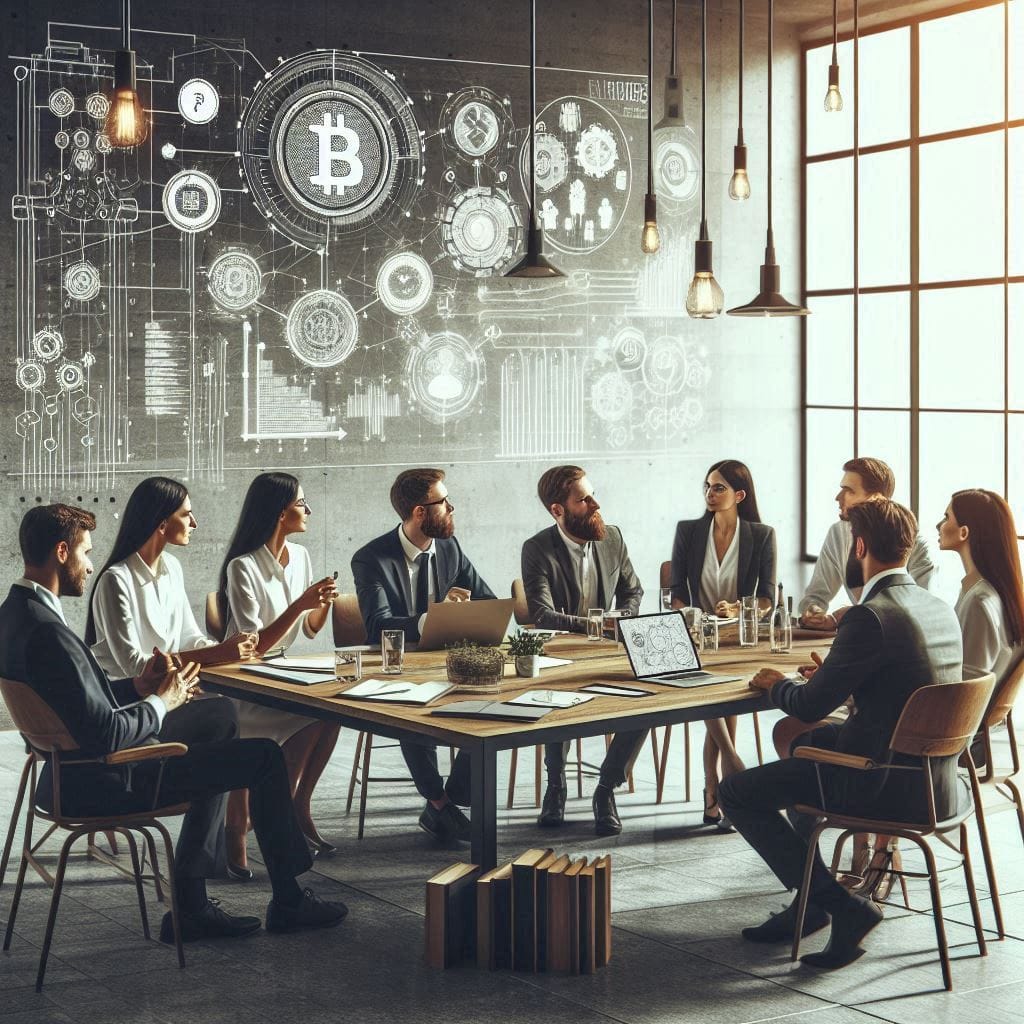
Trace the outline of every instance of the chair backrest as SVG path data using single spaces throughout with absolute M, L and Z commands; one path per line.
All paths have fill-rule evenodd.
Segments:
M 511 589 L 511 596 L 514 602 L 513 609 L 514 617 L 517 624 L 522 625 L 526 625 L 530 624 L 530 615 L 523 582 L 522 578 L 516 578 L 512 580 Z
M 71 736 L 63 722 L 44 700 L 27 683 L 0 678 L 0 692 L 15 726 L 30 746 L 36 751 L 49 752 L 54 750 L 71 751 L 78 749 L 78 745 Z
M 365 644 L 368 639 L 356 594 L 341 594 L 333 601 L 332 614 L 332 625 L 334 644 L 337 647 Z
M 660 566 L 659 581 L 659 588 L 664 589 L 671 587 L 671 561 L 663 561 Z
M 1012 709 L 1024 682 L 1024 644 L 1014 652 L 1014 657 L 1002 678 L 997 683 L 984 716 L 983 723 L 987 728 L 992 728 L 1003 723 Z
M 217 641 L 224 641 L 226 632 L 226 608 L 224 608 L 224 600 L 217 591 L 208 593 L 206 597 L 205 614 L 206 632 Z
M 973 679 L 951 683 L 925 685 L 914 691 L 905 705 L 892 736 L 890 747 L 895 752 L 910 756 L 927 757 L 958 756 L 963 753 L 978 730 L 993 690 L 995 681 L 991 672 Z

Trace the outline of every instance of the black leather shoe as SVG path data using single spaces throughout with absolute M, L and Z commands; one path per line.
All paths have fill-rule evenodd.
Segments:
M 179 910 L 179 920 L 182 941 L 187 942 L 221 937 L 238 938 L 254 933 L 260 929 L 261 923 L 259 917 L 249 916 L 232 916 L 220 909 L 219 900 L 208 900 L 206 906 L 198 910 Z M 163 916 L 159 937 L 161 942 L 173 945 L 174 939 L 172 915 L 169 911 Z
M 606 786 L 599 784 L 595 789 L 592 801 L 592 805 L 595 822 L 595 833 L 599 836 L 608 836 L 621 834 L 622 825 L 618 815 L 613 790 Z
M 762 925 L 743 928 L 742 933 L 743 938 L 750 942 L 761 943 L 791 942 L 794 937 L 797 907 L 797 898 L 784 911 L 771 915 Z M 801 937 L 806 937 L 826 927 L 829 922 L 829 916 L 815 904 L 808 903 Z
M 337 926 L 347 915 L 348 907 L 340 901 L 326 901 L 317 896 L 308 888 L 303 890 L 302 899 L 298 907 L 284 907 L 273 899 L 268 904 L 265 927 L 268 932 L 282 933 L 306 929 L 314 929 Z
M 883 911 L 869 899 L 852 894 L 842 910 L 833 911 L 831 935 L 827 946 L 820 952 L 802 956 L 801 961 L 808 966 L 825 969 L 836 969 L 844 967 L 855 961 L 866 951 L 859 944 L 883 919 Z
M 567 794 L 567 789 L 565 785 L 560 786 L 549 781 L 544 795 L 541 812 L 537 820 L 538 826 L 547 828 L 561 826 L 564 822 L 564 813 Z
M 251 882 L 254 878 L 254 872 L 246 866 L 242 866 L 227 862 L 226 867 L 227 877 L 233 881 L 246 882 Z
M 470 821 L 454 802 L 449 801 L 440 809 L 435 809 L 428 799 L 419 818 L 419 826 L 440 842 L 445 843 L 455 841 L 470 842 Z

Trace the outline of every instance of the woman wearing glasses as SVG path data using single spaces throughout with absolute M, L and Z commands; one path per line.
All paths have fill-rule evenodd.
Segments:
M 305 548 L 286 539 L 306 531 L 310 510 L 298 480 L 290 474 L 269 472 L 257 476 L 248 488 L 239 519 L 220 572 L 218 598 L 226 613 L 227 628 L 259 633 L 257 655 L 290 647 L 301 627 L 307 637 L 313 637 L 326 625 L 337 590 L 332 576 L 313 582 L 310 556 Z M 311 818 L 310 802 L 315 786 L 327 764 L 337 740 L 339 726 L 239 700 L 239 725 L 241 737 L 270 737 L 281 745 L 291 780 L 295 813 L 310 845 L 319 853 L 333 852 L 334 847 L 321 837 Z M 226 834 L 230 875 L 243 881 L 252 878 L 252 872 L 247 868 L 245 842 L 248 829 L 247 793 L 232 793 L 228 807 Z
M 776 543 L 774 529 L 761 523 L 752 477 L 748 466 L 736 460 L 723 460 L 709 467 L 704 481 L 705 513 L 698 519 L 681 521 L 677 524 L 672 556 L 672 607 L 691 606 L 722 617 L 738 616 L 740 596 L 755 595 L 762 613 L 771 610 L 775 591 L 776 569 Z M 732 774 L 745 768 L 735 751 L 736 716 L 708 721 L 704 750 L 704 822 L 726 830 L 731 828 L 718 809 L 717 794 L 720 761 L 725 774 Z

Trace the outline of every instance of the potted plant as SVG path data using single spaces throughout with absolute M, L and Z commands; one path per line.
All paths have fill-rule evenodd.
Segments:
M 547 635 L 521 631 L 510 637 L 509 643 L 509 654 L 514 660 L 515 669 L 518 676 L 529 678 L 535 678 L 540 674 L 539 658 L 542 653 Z
M 447 647 L 446 658 L 447 678 L 460 690 L 479 692 L 498 692 L 503 675 L 506 656 L 496 647 L 481 645 L 465 640 Z

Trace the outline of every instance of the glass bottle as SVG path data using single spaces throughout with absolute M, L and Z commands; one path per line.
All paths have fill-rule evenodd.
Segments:
M 792 629 L 790 617 L 783 594 L 783 585 L 778 583 L 777 600 L 770 622 L 770 652 L 774 654 L 782 654 L 790 652 L 792 644 Z

